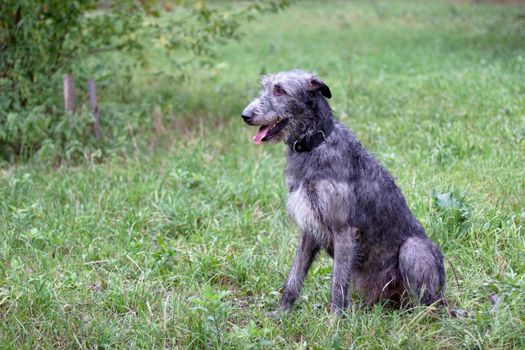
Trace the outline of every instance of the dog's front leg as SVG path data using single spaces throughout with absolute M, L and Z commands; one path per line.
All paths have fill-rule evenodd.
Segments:
M 305 233 L 303 233 L 301 237 L 292 268 L 284 285 L 281 303 L 281 310 L 285 311 L 290 309 L 299 296 L 300 290 L 305 280 L 308 271 L 319 249 L 319 245 L 315 238 Z
M 351 264 L 351 252 L 352 236 L 353 232 L 351 228 L 334 234 L 333 241 L 333 250 L 334 256 L 331 293 L 331 309 L 332 313 L 339 315 L 347 310 L 350 303 L 349 300 L 349 287 Z

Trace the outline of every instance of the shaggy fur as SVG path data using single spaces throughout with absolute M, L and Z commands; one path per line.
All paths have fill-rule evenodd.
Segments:
M 445 274 L 442 255 L 439 249 L 426 235 L 422 226 L 410 211 L 401 192 L 393 178 L 357 140 L 348 128 L 333 119 L 333 113 L 326 99 L 332 96 L 327 85 L 312 74 L 296 70 L 262 77 L 262 94 L 249 104 L 241 114 L 247 124 L 261 126 L 253 140 L 257 143 L 283 141 L 287 144 L 285 176 L 288 189 L 287 212 L 301 230 L 301 236 L 292 268 L 284 286 L 281 309 L 286 310 L 290 309 L 298 297 L 309 268 L 319 250 L 324 248 L 333 259 L 333 270 L 331 296 L 332 312 L 339 313 L 349 306 L 348 290 L 350 282 L 355 290 L 361 292 L 367 304 L 372 304 L 383 298 L 400 303 L 408 297 L 417 304 L 444 303 Z M 324 143 L 310 151 L 299 153 L 294 150 L 293 145 L 297 140 L 310 137 L 332 121 L 336 124 Z

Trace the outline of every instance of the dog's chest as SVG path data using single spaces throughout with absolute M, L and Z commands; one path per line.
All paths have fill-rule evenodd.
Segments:
M 287 183 L 289 190 L 286 206 L 287 213 L 295 222 L 303 232 L 320 237 L 325 237 L 331 234 L 334 230 L 347 224 L 350 211 L 349 204 L 350 189 L 347 184 L 340 182 L 327 180 L 309 181 L 297 181 L 287 175 Z

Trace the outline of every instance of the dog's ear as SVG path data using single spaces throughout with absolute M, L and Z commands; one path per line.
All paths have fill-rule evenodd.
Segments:
M 323 81 L 316 77 L 312 77 L 308 83 L 308 90 L 311 91 L 320 91 L 321 94 L 325 97 L 329 99 L 333 96 L 332 95 L 330 89 Z

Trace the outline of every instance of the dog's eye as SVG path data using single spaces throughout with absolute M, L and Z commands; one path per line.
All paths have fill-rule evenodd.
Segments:
M 281 96 L 286 94 L 286 92 L 281 86 L 277 85 L 275 87 L 274 85 L 273 94 L 275 96 Z

